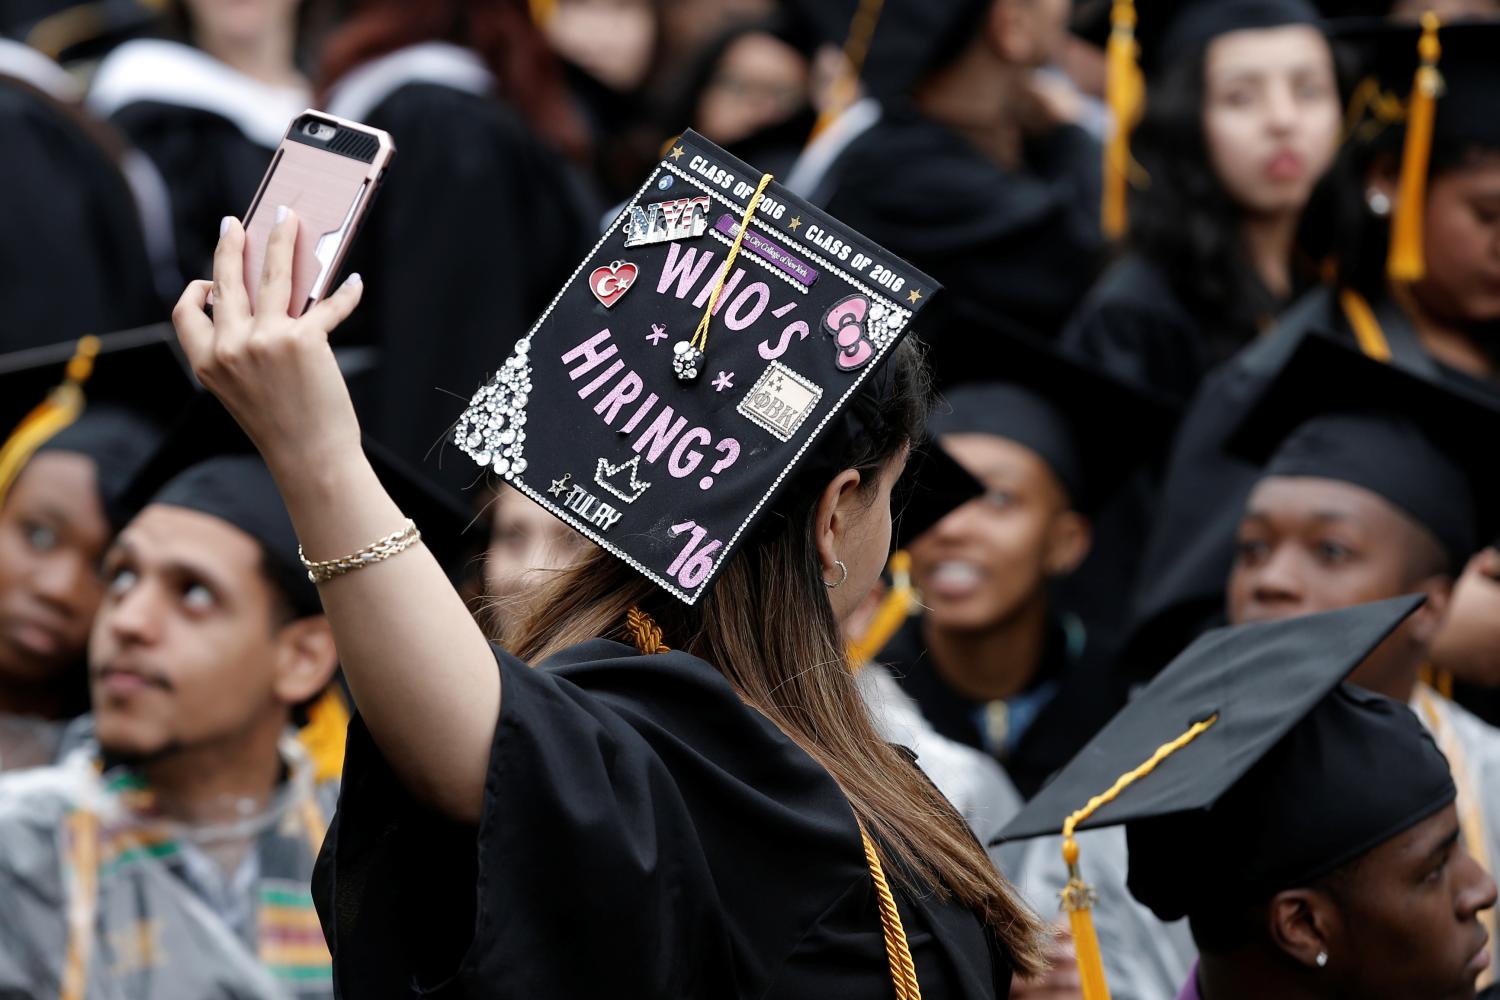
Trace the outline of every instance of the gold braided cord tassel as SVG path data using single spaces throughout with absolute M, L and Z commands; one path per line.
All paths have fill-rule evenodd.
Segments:
M 861 824 L 860 831 L 866 859 L 877 894 L 884 939 L 896 1000 L 920 1000 L 921 995 L 914 964 L 894 896 L 887 881 L 875 845 Z
M 858 84 L 884 5 L 884 0 L 861 0 L 850 22 L 850 29 L 842 50 L 845 57 L 831 88 L 828 106 L 820 113 L 808 138 L 809 144 L 815 139 L 853 103 L 858 91 Z
M 627 612 L 625 626 L 635 647 L 644 655 L 670 651 L 670 647 L 664 643 L 662 630 L 651 616 L 637 607 L 631 607 Z
M 1392 281 L 1409 282 L 1421 279 L 1426 273 L 1424 242 L 1425 201 L 1436 106 L 1444 84 L 1438 68 L 1442 48 L 1437 34 L 1442 23 L 1435 13 L 1429 11 L 1422 16 L 1423 29 L 1418 48 L 1420 60 L 1408 101 L 1407 126 L 1397 198 L 1392 220 L 1387 275 Z
M 702 352 L 707 352 L 709 327 L 724 285 L 740 251 L 744 237 L 750 226 L 755 212 L 772 178 L 772 174 L 766 173 L 761 178 L 747 205 L 737 232 L 715 283 L 703 315 L 690 342 L 693 347 Z
M 76 421 L 83 413 L 85 402 L 82 386 L 91 377 L 100 345 L 98 337 L 86 336 L 79 340 L 73 356 L 67 364 L 63 382 L 52 389 L 46 398 L 24 418 L 0 447 L 0 502 L 4 497 L 26 463 L 43 444 Z
M 1069 880 L 1062 894 L 1062 906 L 1069 916 L 1084 1000 L 1111 1000 L 1096 932 L 1092 922 L 1091 911 L 1097 897 L 1094 891 L 1081 877 L 1079 866 L 1079 849 L 1074 835 L 1077 826 L 1088 819 L 1099 809 L 1113 801 L 1129 786 L 1148 775 L 1161 763 L 1177 751 L 1188 745 L 1219 719 L 1216 713 L 1208 718 L 1196 723 L 1177 738 L 1161 746 L 1141 765 L 1119 777 L 1107 791 L 1090 799 L 1084 807 L 1069 815 L 1063 826 L 1063 857 L 1069 872 Z
M 1106 45 L 1106 103 L 1113 117 L 1113 128 L 1104 150 L 1103 192 L 1101 210 L 1101 229 L 1107 237 L 1118 238 L 1126 233 L 1128 222 L 1126 196 L 1133 165 L 1130 150 L 1131 136 L 1143 112 L 1145 99 L 1145 83 L 1139 64 L 1139 46 L 1135 36 L 1137 16 L 1133 0 L 1114 0 L 1111 11 L 1111 32 Z
M 847 652 L 850 669 L 857 672 L 885 647 L 900 629 L 912 611 L 914 594 L 910 578 L 911 556 L 903 549 L 893 553 L 888 564 L 892 577 L 892 585 L 862 635 L 848 643 Z

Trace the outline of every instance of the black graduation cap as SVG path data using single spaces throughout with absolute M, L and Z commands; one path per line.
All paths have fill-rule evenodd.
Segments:
M 934 281 L 689 130 L 679 138 L 497 373 L 480 388 L 455 426 L 454 443 L 526 495 L 680 599 L 693 604 L 796 471 L 818 459 L 817 439 L 833 421 L 850 419 L 852 399 L 877 370 L 937 289 Z M 741 227 L 758 188 L 764 188 L 746 231 Z
M 1135 20 L 1134 37 L 1140 48 L 1140 63 L 1148 76 L 1153 76 L 1187 55 L 1195 53 L 1214 39 L 1233 31 L 1271 28 L 1299 24 L 1320 24 L 1334 3 L 1330 0 L 1315 3 L 1310 0 L 1136 0 L 1133 4 Z M 1080 5 L 1073 20 L 1074 33 L 1103 47 L 1111 34 L 1113 13 L 1118 4 L 1113 0 L 1098 0 Z
M 294 611 L 301 616 L 322 613 L 317 591 L 300 562 L 296 534 L 275 482 L 253 446 L 222 406 L 208 394 L 200 394 L 130 486 L 125 499 L 132 514 L 153 503 L 183 507 L 216 516 L 253 537 L 263 547 L 268 565 Z M 363 446 L 380 480 L 403 511 L 416 522 L 425 544 L 454 579 L 458 577 L 469 548 L 463 536 L 472 519 L 464 506 L 367 437 Z
M 786 0 L 785 7 L 793 24 L 801 25 L 801 31 L 823 43 L 843 47 L 867 31 L 868 46 L 863 59 L 861 77 L 867 91 L 877 99 L 888 100 L 910 92 L 926 75 L 957 56 L 978 31 L 994 0 L 884 0 L 873 26 L 858 24 L 872 5 L 866 0 Z
M 1155 392 L 1114 377 L 1086 361 L 1036 339 L 1017 334 L 973 338 L 970 366 L 958 382 L 945 388 L 929 422 L 934 435 L 981 433 L 1007 438 L 1036 452 L 1054 472 L 1078 510 L 1094 512 L 1135 469 L 1160 455 L 1169 440 L 1177 413 L 1175 405 Z
M 1500 438 L 1500 408 L 1487 397 L 1452 384 L 1441 384 L 1370 358 L 1350 346 L 1320 335 L 1306 335 L 1226 442 L 1228 451 L 1264 467 L 1264 476 L 1305 476 L 1345 481 L 1376 493 L 1425 527 L 1445 549 L 1455 570 L 1500 528 L 1500 470 L 1494 460 L 1493 443 Z
M 196 391 L 196 383 L 169 324 L 158 325 L 29 349 L 0 356 L 0 426 L 7 438 L 0 448 L 0 497 L 35 452 L 53 450 L 81 453 L 94 461 L 101 499 L 109 518 L 119 524 L 119 501 L 129 481 L 161 441 L 164 432 Z
M 905 549 L 949 513 L 985 492 L 984 485 L 947 453 L 936 439 L 930 435 L 921 445 L 913 448 L 907 466 L 893 491 L 892 501 L 893 521 L 892 549 Z

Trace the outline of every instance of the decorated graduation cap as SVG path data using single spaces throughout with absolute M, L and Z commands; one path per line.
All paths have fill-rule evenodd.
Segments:
M 1176 409 L 1158 395 L 1117 378 L 1046 343 L 1019 334 L 981 338 L 973 344 L 973 361 L 960 382 L 945 389 L 929 421 L 933 435 L 980 433 L 1005 438 L 1024 446 L 1042 458 L 1062 485 L 1075 508 L 1088 514 L 1105 502 L 1133 470 L 1154 456 L 1169 438 Z
M 1421 596 L 1408 596 L 1297 618 L 1217 629 L 1203 635 L 1168 665 L 1046 785 L 1000 833 L 1003 840 L 1062 834 L 1070 879 L 1063 901 L 1072 921 L 1087 1000 L 1107 997 L 1089 910 L 1092 894 L 1080 875 L 1076 831 L 1126 823 L 1130 847 L 1130 891 L 1168 920 L 1200 906 L 1255 898 L 1327 872 L 1433 813 L 1455 797 L 1446 764 L 1409 709 L 1379 696 L 1340 688 L 1340 683 L 1423 602 Z
M 1376 143 L 1387 129 L 1399 129 L 1402 140 L 1399 192 L 1392 217 L 1387 273 L 1394 281 L 1418 281 L 1426 271 L 1423 243 L 1424 213 L 1429 168 L 1435 143 L 1448 143 L 1500 150 L 1500 115 L 1495 115 L 1494 96 L 1500 87 L 1500 20 L 1474 20 L 1444 24 L 1429 11 L 1418 26 L 1375 18 L 1348 19 L 1337 26 L 1336 35 L 1363 50 L 1369 71 L 1351 100 L 1350 115 L 1356 137 Z
M 1104 152 L 1104 177 L 1101 226 L 1107 236 L 1121 237 L 1127 229 L 1126 192 L 1133 170 L 1129 148 L 1131 134 L 1144 112 L 1147 79 L 1197 52 L 1216 38 L 1234 31 L 1320 23 L 1320 8 L 1309 0 L 1109 0 L 1089 6 L 1074 26 L 1083 37 L 1104 42 L 1106 53 L 1106 101 L 1116 122 Z
M 101 503 L 113 523 L 120 523 L 119 502 L 131 478 L 159 444 L 166 429 L 195 392 L 195 383 L 170 327 L 165 324 L 0 355 L 0 426 L 8 435 L 0 449 L 0 501 L 33 455 L 46 450 L 79 453 L 94 461 Z
M 273 478 L 252 445 L 219 403 L 207 394 L 200 394 L 129 487 L 125 502 L 133 514 L 152 504 L 179 507 L 211 515 L 246 533 L 260 545 L 275 582 L 297 616 L 322 614 L 318 593 L 301 563 L 295 530 Z M 364 449 L 382 483 L 423 532 L 423 541 L 453 577 L 468 551 L 463 535 L 471 519 L 459 500 L 446 494 L 367 438 Z
M 689 131 L 676 141 L 536 323 L 473 398 L 455 426 L 454 443 L 530 498 L 681 600 L 692 604 L 797 473 L 817 463 L 819 438 L 833 423 L 851 420 L 849 406 L 938 288 L 930 278 Z
M 1370 359 L 1351 347 L 1317 334 L 1305 337 L 1228 439 L 1227 450 L 1263 467 L 1262 476 L 1311 477 L 1343 481 L 1374 492 L 1432 534 L 1456 570 L 1500 528 L 1500 476 L 1489 450 L 1500 435 L 1500 409 L 1486 397 L 1412 374 L 1399 367 Z

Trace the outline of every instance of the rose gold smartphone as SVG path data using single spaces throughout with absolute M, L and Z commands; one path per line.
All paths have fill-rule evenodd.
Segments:
M 290 314 L 298 317 L 329 291 L 396 150 L 390 135 L 384 131 L 309 109 L 292 120 L 244 218 L 246 237 L 244 270 L 247 289 L 253 309 L 261 277 L 267 243 L 274 225 L 277 207 L 284 205 L 296 212 L 300 222 L 294 254 Z

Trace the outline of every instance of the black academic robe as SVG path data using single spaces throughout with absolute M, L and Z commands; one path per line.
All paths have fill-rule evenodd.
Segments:
M 1226 588 L 1234 557 L 1234 539 L 1246 502 L 1262 470 L 1224 450 L 1228 439 L 1305 336 L 1318 332 L 1356 343 L 1333 290 L 1319 286 L 1286 311 L 1276 326 L 1208 375 L 1185 412 L 1168 463 L 1152 526 L 1147 539 L 1135 592 L 1128 640 L 1119 663 L 1131 682 L 1151 676 L 1201 632 L 1223 622 Z M 1393 301 L 1386 299 L 1371 303 L 1392 352 L 1392 362 L 1425 377 L 1472 384 L 1473 379 L 1438 364 L 1424 352 L 1412 327 Z
M 1124 703 L 1109 686 L 1109 660 L 1092 646 L 1089 638 L 1071 648 L 1067 630 L 1059 618 L 1050 619 L 1041 663 L 1027 693 L 1052 692 L 1011 750 L 994 754 L 1023 798 L 1031 798 L 1050 776 L 1070 760 Z M 913 615 L 875 659 L 890 670 L 933 728 L 943 737 L 991 753 L 977 718 L 984 706 L 955 691 L 940 675 L 922 637 L 922 618 Z
M 406 795 L 357 719 L 351 729 L 340 802 L 314 877 L 314 892 L 342 996 L 369 998 L 411 996 L 537 998 L 884 998 L 892 994 L 876 898 L 853 813 L 831 777 L 764 717 L 743 704 L 719 671 L 681 651 L 645 656 L 620 643 L 593 639 L 534 669 L 497 650 L 503 695 L 478 830 L 436 819 Z M 1006 997 L 1011 973 L 996 941 L 968 910 L 896 890 L 924 998 Z
M 880 120 L 855 138 L 834 162 L 823 185 L 829 213 L 928 273 L 945 286 L 943 297 L 933 303 L 941 315 L 924 315 L 920 332 L 933 348 L 932 362 L 940 377 L 961 373 L 971 361 L 964 341 L 976 331 L 1021 329 L 1048 337 L 1056 336 L 1095 276 L 1101 245 L 1097 224 L 1098 146 L 1081 130 L 1067 126 L 1026 147 L 1026 170 L 1003 170 L 960 135 L 906 107 L 884 108 Z
M 373 347 L 376 369 L 356 399 L 366 430 L 401 456 L 452 488 L 472 484 L 480 470 L 447 443 L 448 431 L 473 394 L 545 308 L 597 235 L 600 216 L 566 158 L 541 144 L 513 109 L 492 95 L 402 74 L 402 60 L 387 56 L 393 77 L 378 82 L 378 100 L 366 107 L 343 109 L 337 88 L 328 110 L 353 116 L 391 134 L 398 151 L 345 268 L 362 274 L 365 290 L 361 306 L 338 333 L 338 344 Z M 473 56 L 457 48 L 431 44 L 422 51 L 466 66 Z
M 243 217 L 292 117 L 306 107 L 311 97 L 287 88 L 272 88 L 239 73 L 202 52 L 184 44 L 154 39 L 127 42 L 100 63 L 89 104 L 119 129 L 149 158 L 160 176 L 170 203 L 177 266 L 184 280 L 210 277 L 221 219 L 226 216 Z
M 136 203 L 119 165 L 124 143 L 86 119 L 80 109 L 12 76 L 0 66 L 0 315 L 0 353 L 148 324 L 165 318 L 167 309 L 156 292 Z

